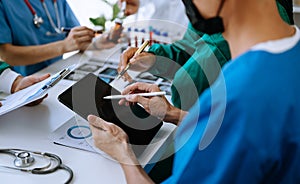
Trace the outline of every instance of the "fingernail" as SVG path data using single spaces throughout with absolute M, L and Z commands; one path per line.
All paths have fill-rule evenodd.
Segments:
M 89 120 L 87 121 L 94 121 L 96 117 L 93 115 L 88 115 L 87 119 Z

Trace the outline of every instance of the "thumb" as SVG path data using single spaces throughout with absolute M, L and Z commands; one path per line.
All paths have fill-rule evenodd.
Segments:
M 105 120 L 104 120 L 99 117 L 93 115 L 89 115 L 88 118 L 87 118 L 90 124 L 91 125 L 95 127 L 105 131 L 109 129 L 107 126 L 108 125 Z
M 48 78 L 49 76 L 50 78 L 50 74 L 48 73 L 39 77 L 39 81 L 42 81 Z

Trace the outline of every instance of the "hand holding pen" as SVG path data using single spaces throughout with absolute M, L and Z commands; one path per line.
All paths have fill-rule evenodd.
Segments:
M 91 44 L 93 39 L 95 36 L 94 31 L 91 29 L 84 26 L 79 26 L 71 29 L 67 28 L 62 28 L 63 30 L 61 31 L 69 32 L 68 36 L 63 40 L 63 49 L 65 52 L 69 52 L 77 50 L 83 51 L 87 49 L 90 44 Z
M 123 97 L 119 102 L 120 105 L 128 105 L 131 103 L 137 103 L 141 104 L 148 113 L 159 118 L 159 119 L 176 124 L 178 124 L 187 113 L 187 112 L 181 110 L 171 105 L 168 101 L 163 94 L 164 94 L 157 85 L 145 83 L 141 83 L 139 82 L 128 86 L 123 90 L 122 95 L 126 95 L 124 99 Z M 145 93 L 145 96 L 141 95 L 138 94 Z M 146 97 L 146 94 L 150 94 L 148 95 Z M 152 95 L 155 94 L 157 95 Z
M 72 29 L 73 28 L 61 27 L 61 32 L 64 32 L 68 34 Z M 103 32 L 102 30 L 93 30 L 93 31 L 95 35 L 100 34 L 104 33 Z
M 118 68 L 118 72 L 121 74 L 127 67 L 129 68 L 130 66 L 130 70 L 142 72 L 149 70 L 154 64 L 156 60 L 156 58 L 154 54 L 146 52 L 142 52 L 138 51 L 140 49 L 138 48 L 131 48 L 132 47 L 129 48 L 123 52 L 120 58 L 120 62 Z M 131 78 L 125 71 L 125 74 L 123 75 L 125 79 L 126 80 L 130 81 L 132 79 Z M 143 42 L 148 45 L 149 43 L 149 41 L 147 41 L 147 43 Z M 129 63 L 129 67 L 128 65 Z
M 148 40 L 144 42 L 139 49 L 137 49 L 134 55 L 135 56 L 136 56 L 142 53 L 147 46 L 149 45 L 149 41 Z M 118 79 L 124 75 L 127 71 L 131 65 L 131 63 L 129 62 L 126 67 L 122 70 L 121 71 L 117 77 L 117 79 Z

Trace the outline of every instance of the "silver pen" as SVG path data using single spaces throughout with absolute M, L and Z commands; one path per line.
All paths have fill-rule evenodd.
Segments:
M 72 71 L 71 67 L 68 68 L 64 69 L 58 74 L 58 75 L 54 77 L 48 82 L 40 89 L 35 93 L 33 95 L 29 96 L 27 100 L 31 99 L 32 98 L 40 95 L 44 93 L 44 91 L 54 86 L 55 85 L 61 80 L 65 77 Z

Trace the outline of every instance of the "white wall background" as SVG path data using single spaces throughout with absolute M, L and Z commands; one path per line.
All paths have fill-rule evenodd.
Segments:
M 81 24 L 82 25 L 90 27 L 93 27 L 89 20 L 90 17 L 95 18 L 103 14 L 107 17 L 111 17 L 112 11 L 110 7 L 105 3 L 100 0 L 67 0 L 69 4 L 74 12 L 78 19 Z M 108 2 L 117 2 L 112 0 L 111 0 Z

